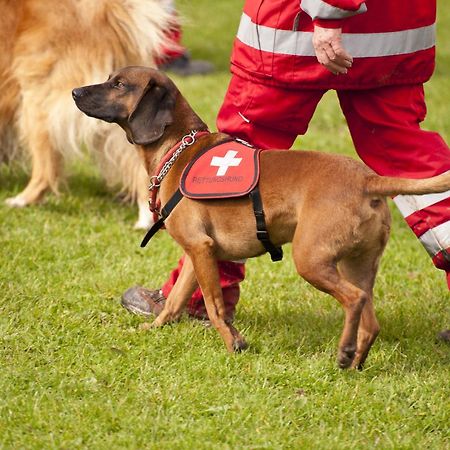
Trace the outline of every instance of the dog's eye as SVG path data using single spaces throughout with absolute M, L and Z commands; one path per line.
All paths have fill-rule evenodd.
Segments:
M 117 81 L 114 85 L 113 87 L 116 88 L 121 89 L 125 87 L 124 83 L 120 82 L 122 81 Z

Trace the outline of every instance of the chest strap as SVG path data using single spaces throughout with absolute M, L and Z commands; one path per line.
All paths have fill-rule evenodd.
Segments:
M 261 195 L 260 196 L 259 186 L 257 185 L 249 194 L 253 204 L 253 208 L 255 216 L 256 222 L 257 233 L 256 233 L 258 240 L 260 240 L 267 252 L 270 254 L 272 261 L 278 261 L 282 260 L 283 256 L 283 251 L 281 247 L 275 247 L 271 241 L 267 230 Z
M 270 254 L 272 261 L 280 261 L 283 257 L 283 251 L 281 247 L 275 247 L 271 241 L 267 230 L 266 225 L 262 202 L 258 186 L 256 186 L 250 193 L 249 195 L 252 200 L 256 223 L 257 233 L 256 233 L 258 240 L 260 240 L 266 250 Z M 150 240 L 163 226 L 165 220 L 183 197 L 182 192 L 178 189 L 173 195 L 162 209 L 160 219 L 150 228 L 141 242 L 140 247 L 145 247 Z
M 179 189 L 178 189 L 169 200 L 165 206 L 161 209 L 160 216 L 159 220 L 156 221 L 148 231 L 141 242 L 140 247 L 145 247 L 149 241 L 156 233 L 159 230 L 164 226 L 164 221 L 183 197 Z

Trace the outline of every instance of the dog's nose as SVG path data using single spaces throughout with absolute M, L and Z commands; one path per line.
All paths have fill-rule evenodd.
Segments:
M 83 88 L 76 88 L 72 90 L 72 95 L 73 99 L 77 99 L 82 97 L 83 96 L 85 92 Z

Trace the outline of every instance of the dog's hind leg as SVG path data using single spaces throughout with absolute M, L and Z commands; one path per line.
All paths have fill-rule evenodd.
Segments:
M 380 327 L 375 314 L 372 295 L 371 295 L 364 306 L 361 316 L 360 326 L 358 332 L 358 336 L 357 351 L 354 359 L 352 363 L 352 368 L 362 369 L 371 347 L 379 334 Z
M 7 199 L 6 203 L 10 206 L 17 207 L 23 207 L 29 204 L 38 202 L 49 189 L 58 194 L 58 183 L 62 169 L 62 156 L 59 152 L 55 150 L 51 142 L 50 137 L 46 129 L 34 126 L 27 132 L 29 133 L 26 137 L 26 142 L 31 153 L 32 161 L 32 173 L 31 178 L 26 188 L 21 193 L 14 197 Z
M 361 255 L 356 258 L 348 258 L 341 261 L 338 266 L 339 270 L 345 278 L 365 291 L 368 295 L 367 301 L 364 305 L 361 315 L 360 325 L 358 330 L 357 349 L 355 357 L 352 363 L 352 368 L 362 369 L 364 363 L 372 345 L 376 339 L 380 330 L 380 327 L 375 314 L 373 302 L 373 288 L 381 254 L 384 246 Z
M 344 278 L 337 269 L 334 255 L 322 246 L 317 245 L 317 235 L 313 233 L 308 233 L 303 230 L 301 238 L 296 234 L 293 241 L 293 256 L 298 273 L 307 281 L 318 289 L 335 297 L 342 304 L 345 314 L 344 328 L 340 339 L 337 359 L 340 367 L 345 368 L 350 367 L 356 354 L 358 329 L 363 308 L 369 297 L 367 293 Z

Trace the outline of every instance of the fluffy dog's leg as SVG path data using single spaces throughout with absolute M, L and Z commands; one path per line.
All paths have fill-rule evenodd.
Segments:
M 20 92 L 18 84 L 10 75 L 8 71 L 2 71 L 0 67 L 0 90 L 1 94 L 0 99 L 0 163 L 7 162 L 15 158 L 18 148 L 16 122 L 16 116 L 20 101 Z
M 149 183 L 148 176 L 144 169 L 139 172 L 137 186 L 137 200 L 139 212 L 138 220 L 133 227 L 136 229 L 149 229 L 154 222 L 152 213 L 150 212 L 148 203 L 149 197 L 148 185 Z
M 134 226 L 135 229 L 144 230 L 148 230 L 153 224 L 154 222 L 151 211 L 149 210 L 148 199 L 144 200 L 138 200 L 138 219 Z
M 53 190 L 56 194 L 58 191 L 58 183 L 62 167 L 62 159 L 61 154 L 54 149 L 47 131 L 44 127 L 37 126 L 36 123 L 41 123 L 38 119 L 35 119 L 35 124 L 26 130 L 25 141 L 31 153 L 32 161 L 32 176 L 26 188 L 21 193 L 14 197 L 6 200 L 7 205 L 15 207 L 23 207 L 30 204 L 38 202 L 48 190 Z M 25 134 L 24 129 L 21 134 Z M 42 123 L 46 121 L 42 119 Z

